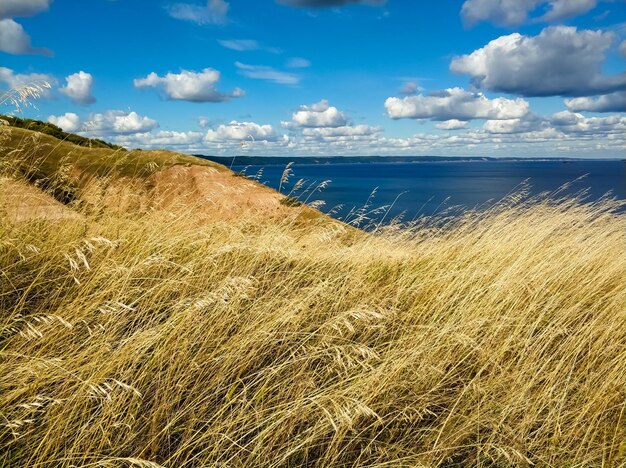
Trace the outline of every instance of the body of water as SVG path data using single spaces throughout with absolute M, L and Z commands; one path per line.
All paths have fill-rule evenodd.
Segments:
M 281 191 L 287 194 L 298 179 L 304 179 L 309 191 L 303 194 L 301 189 L 292 195 L 304 201 L 324 200 L 325 204 L 320 210 L 327 212 L 335 207 L 333 216 L 342 219 L 349 217 L 351 212 L 364 206 L 368 201 L 372 208 L 393 205 L 386 213 L 372 213 L 372 217 L 379 220 L 384 216 L 386 222 L 401 214 L 405 222 L 421 215 L 432 215 L 454 206 L 473 208 L 494 202 L 519 189 L 520 185 L 527 181 L 531 194 L 556 191 L 565 184 L 575 181 L 565 193 L 575 193 L 587 188 L 589 200 L 595 200 L 610 192 L 617 198 L 626 199 L 626 162 L 618 160 L 606 161 L 539 161 L 535 160 L 523 161 L 437 162 L 338 164 L 296 164 L 292 166 L 293 174 Z M 261 182 L 278 189 L 284 166 L 269 165 L 265 166 L 248 166 L 244 172 L 253 177 L 262 168 Z M 327 179 L 331 181 L 323 190 L 311 194 L 311 190 Z M 244 170 L 241 166 L 233 170 Z

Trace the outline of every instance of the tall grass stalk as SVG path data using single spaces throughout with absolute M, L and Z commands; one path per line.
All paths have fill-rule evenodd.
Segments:
M 35 81 L 9 90 L 0 94 L 0 106 L 7 105 L 14 108 L 15 111 L 19 113 L 26 107 L 33 106 L 33 100 L 38 99 L 52 87 L 47 81 Z

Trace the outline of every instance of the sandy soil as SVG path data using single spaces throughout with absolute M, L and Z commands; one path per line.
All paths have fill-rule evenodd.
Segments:
M 297 211 L 299 218 L 308 220 L 319 218 L 320 213 L 308 207 L 293 208 L 279 203 L 284 196 L 274 190 L 252 180 L 235 176 L 230 170 L 194 165 L 177 165 L 157 172 L 145 178 L 93 178 L 81 181 L 80 173 L 72 170 L 72 176 L 81 187 L 80 198 L 90 206 L 116 211 L 176 210 L 183 209 L 206 222 L 232 219 L 243 214 L 262 216 L 270 220 L 284 217 Z M 0 207 L 13 222 L 21 222 L 37 218 L 61 219 L 80 215 L 28 183 L 4 179 L 0 184 Z
M 230 171 L 226 172 L 219 171 L 213 168 L 198 166 L 174 166 L 152 175 L 148 181 L 151 193 L 151 201 L 154 207 L 167 208 L 182 204 L 188 208 L 192 207 L 207 215 L 222 219 L 239 216 L 243 211 L 276 215 L 289 208 L 279 204 L 283 196 L 271 189 L 248 179 L 234 176 Z
M 0 212 L 5 213 L 9 220 L 13 222 L 20 222 L 29 221 L 35 219 L 45 219 L 54 220 L 79 218 L 78 214 L 55 199 L 33 186 L 23 182 L 2 178 L 0 181 Z

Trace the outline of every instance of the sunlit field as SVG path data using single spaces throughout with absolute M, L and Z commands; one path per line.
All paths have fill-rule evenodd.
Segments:
M 486 210 L 452 218 L 424 219 L 410 226 L 390 225 L 368 234 L 320 215 L 303 205 L 283 206 L 278 217 L 250 210 L 233 217 L 203 214 L 203 201 L 177 203 L 175 190 L 166 206 L 118 202 L 145 185 L 146 176 L 165 170 L 147 159 L 130 171 L 98 169 L 81 178 L 72 176 L 78 164 L 71 152 L 54 163 L 55 145 L 13 134 L 2 141 L 3 172 L 0 193 L 36 185 L 64 202 L 54 219 L 38 216 L 17 219 L 6 206 L 0 219 L 0 466 L 137 466 L 141 467 L 214 466 L 619 466 L 626 463 L 626 218 L 617 212 L 624 204 L 607 198 L 591 204 L 577 199 L 515 194 Z M 106 188 L 115 181 L 129 187 L 112 207 Z M 231 175 L 233 183 L 254 183 Z M 172 160 L 171 165 L 202 163 Z

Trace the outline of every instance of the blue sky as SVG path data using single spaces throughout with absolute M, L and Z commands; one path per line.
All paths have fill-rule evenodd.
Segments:
M 45 79 L 53 88 L 23 115 L 53 122 L 65 129 L 134 147 L 165 147 L 180 151 L 210 154 L 307 155 L 391 154 L 448 155 L 623 157 L 626 147 L 626 3 L 622 0 L 480 0 L 428 2 L 401 0 L 189 0 L 185 2 L 134 0 L 2 0 L 0 7 L 0 90 Z

